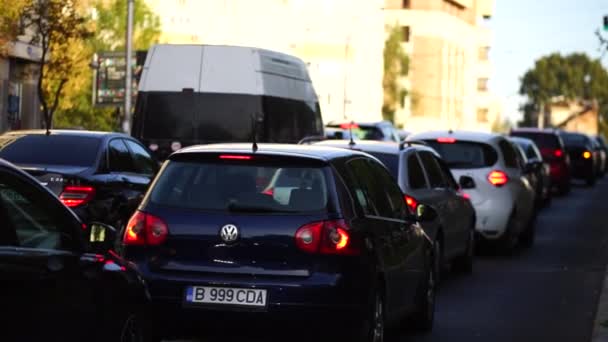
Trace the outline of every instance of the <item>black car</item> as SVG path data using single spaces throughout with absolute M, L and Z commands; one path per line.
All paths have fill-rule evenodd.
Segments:
M 461 190 L 448 167 L 436 151 L 420 143 L 399 144 L 390 142 L 374 141 L 357 141 L 353 144 L 347 140 L 330 140 L 317 143 L 319 145 L 346 148 L 367 153 L 379 159 L 387 168 L 405 195 L 406 201 L 411 210 L 415 210 L 418 203 L 430 205 L 436 210 L 438 215 L 437 220 L 423 223 L 423 227 L 425 231 L 434 242 L 434 253 L 436 281 L 439 285 L 442 276 L 444 266 L 450 263 L 453 269 L 466 273 L 471 273 L 473 268 L 474 245 L 475 239 L 475 211 L 467 194 Z
M 60 130 L 52 130 L 47 136 L 46 131 L 35 130 L 33 131 L 14 131 L 0 135 L 0 157 L 13 163 L 32 175 L 56 195 L 84 221 L 99 221 L 121 229 L 137 207 L 149 185 L 151 179 L 158 169 L 158 164 L 147 150 L 137 141 L 126 135 L 118 133 Z
M 524 171 L 531 181 L 531 184 L 536 191 L 535 201 L 537 208 L 544 206 L 549 205 L 552 199 L 551 189 L 552 185 L 551 182 L 550 167 L 549 163 L 544 162 L 543 158 L 535 143 L 531 139 L 516 137 L 511 137 L 508 139 L 518 145 L 518 150 L 520 153 L 520 159 L 526 163 L 524 166 Z
M 589 187 L 595 184 L 597 177 L 597 165 L 599 162 L 598 154 L 594 150 L 594 144 L 589 136 L 579 133 L 561 131 L 560 136 L 564 142 L 566 151 L 571 161 L 571 173 L 573 178 L 583 179 Z
M 138 274 L 116 254 L 107 251 L 111 248 L 116 233 L 113 228 L 100 223 L 85 224 L 35 179 L 7 162 L 0 160 L 0 246 L 0 299 L 3 315 L 0 331 L 1 341 L 121 341 L 143 341 L 145 328 L 140 315 L 147 300 L 146 290 Z
M 345 131 L 352 132 L 353 139 L 366 140 L 374 140 L 398 142 L 402 140 L 399 135 L 399 133 L 390 121 L 368 122 L 338 122 L 334 121 L 326 125 L 327 128 L 334 129 L 341 129 Z M 348 139 L 351 135 L 343 137 L 341 139 Z
M 608 150 L 603 138 L 604 137 L 598 136 L 594 136 L 596 137 L 591 137 L 592 141 L 594 144 L 594 150 L 597 156 L 598 161 L 597 166 L 597 176 L 601 178 L 604 176 L 607 170 L 608 154 Z
M 179 334 L 191 328 L 209 329 L 222 321 L 244 329 L 242 324 L 293 321 L 300 326 L 304 318 L 307 330 L 341 332 L 341 338 L 352 333 L 360 341 L 381 341 L 386 324 L 412 317 L 418 329 L 431 329 L 434 315 L 434 278 L 431 241 L 416 220 L 432 220 L 437 215 L 432 208 L 419 204 L 416 217 L 409 211 L 398 185 L 380 162 L 367 154 L 336 148 L 298 145 L 260 145 L 257 151 L 245 143 L 191 147 L 172 154 L 164 165 L 136 213 L 129 222 L 123 238 L 123 255 L 140 269 L 150 288 L 152 303 L 148 310 L 152 319 L 157 319 L 158 336 Z M 183 322 L 199 322 L 189 326 Z

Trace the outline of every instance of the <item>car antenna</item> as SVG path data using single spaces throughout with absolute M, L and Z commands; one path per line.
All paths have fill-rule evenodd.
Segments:
M 351 121 L 350 125 L 349 123 L 349 137 L 350 135 L 349 147 L 351 147 L 355 145 L 354 138 L 353 140 L 352 128 L 354 124 L 354 121 Z
M 256 120 L 257 115 L 253 113 L 252 118 L 252 136 L 253 134 L 252 141 L 253 139 L 252 147 L 252 151 L 253 153 L 257 152 L 258 148 L 257 141 L 257 118 Z

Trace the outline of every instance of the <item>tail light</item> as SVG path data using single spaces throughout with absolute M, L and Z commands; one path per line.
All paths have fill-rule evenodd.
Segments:
M 438 139 L 437 137 L 437 142 L 442 143 L 452 144 L 456 142 L 456 139 L 451 137 L 439 137 Z
M 497 187 L 500 187 L 504 185 L 508 182 L 508 178 L 507 174 L 502 171 L 496 171 L 496 170 L 489 173 L 488 177 L 487 177 L 489 182 L 493 185 Z
M 592 155 L 591 152 L 587 151 L 584 151 L 582 155 L 584 159 L 590 159 Z
M 323 221 L 315 222 L 302 226 L 296 231 L 295 238 L 296 246 L 302 251 L 313 254 L 338 255 L 358 255 L 360 250 L 353 238 L 352 232 L 343 220 L 331 220 L 329 221 Z
M 545 148 L 541 148 L 541 155 L 545 158 L 549 159 L 554 158 L 559 159 L 564 157 L 564 151 L 561 149 Z
M 408 195 L 405 195 L 404 198 L 407 205 L 411 212 L 415 213 L 417 209 L 418 202 L 412 197 Z
M 94 198 L 95 192 L 95 188 L 90 186 L 74 186 L 70 185 L 65 187 L 59 197 L 59 198 L 66 206 L 71 207 L 77 207 L 81 205 L 85 204 L 89 202 Z
M 166 239 L 168 235 L 168 227 L 166 223 L 159 218 L 145 212 L 137 211 L 130 219 L 126 227 L 123 238 L 123 244 L 126 245 L 141 245 L 139 246 L 148 245 L 153 246 L 162 244 Z
M 560 149 L 555 149 L 553 153 L 554 157 L 559 158 L 563 157 L 563 153 L 564 154 L 562 150 Z
M 459 196 L 460 196 L 466 200 L 470 200 L 471 198 L 469 194 L 464 192 L 463 192 L 460 188 L 457 192 Z

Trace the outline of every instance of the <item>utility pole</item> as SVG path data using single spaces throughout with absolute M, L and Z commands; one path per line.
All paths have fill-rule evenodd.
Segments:
M 543 129 L 545 125 L 545 108 L 544 103 L 541 102 L 540 107 L 539 105 L 538 123 L 538 127 L 539 129 Z
M 133 77 L 132 72 L 132 64 L 131 66 L 132 57 L 133 17 L 134 7 L 134 0 L 127 0 L 127 18 L 126 41 L 126 48 L 125 65 L 126 69 L 125 78 L 125 89 L 124 112 L 124 120 L 122 126 L 123 131 L 128 134 L 130 133 L 131 121 L 131 112 L 132 90 L 132 81 Z

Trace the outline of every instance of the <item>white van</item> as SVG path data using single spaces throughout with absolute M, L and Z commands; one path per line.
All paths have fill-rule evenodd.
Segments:
M 146 144 L 162 160 L 173 151 L 187 145 L 223 142 L 250 142 L 253 137 L 254 117 L 256 122 L 257 139 L 261 142 L 295 143 L 308 136 L 323 136 L 323 124 L 317 97 L 305 65 L 300 59 L 281 53 L 250 47 L 200 45 L 172 45 L 163 44 L 153 46 L 148 52 L 140 80 L 133 122 L 132 135 Z

